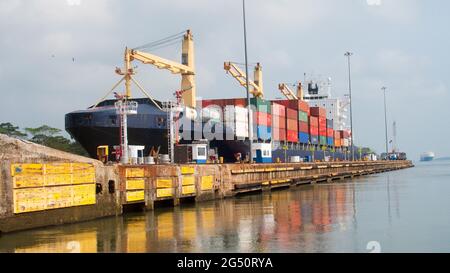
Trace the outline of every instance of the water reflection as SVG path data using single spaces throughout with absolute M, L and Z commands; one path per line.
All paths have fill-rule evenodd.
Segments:
M 5 252 L 169 252 L 253 252 L 327 251 L 325 249 L 316 248 L 322 234 L 338 230 L 346 230 L 353 220 L 354 197 L 351 185 L 347 184 L 306 186 L 293 190 L 276 191 L 271 193 L 250 195 L 236 198 L 194 205 L 185 205 L 180 208 L 166 208 L 143 214 L 138 213 L 121 217 L 110 218 L 84 223 L 9 234 L 0 238 L 0 251 Z

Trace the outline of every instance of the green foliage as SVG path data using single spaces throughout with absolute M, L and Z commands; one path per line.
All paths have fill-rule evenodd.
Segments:
M 79 155 L 85 156 L 89 156 L 79 143 L 66 138 L 60 135 L 62 131 L 59 129 L 55 128 L 45 125 L 35 128 L 25 128 L 25 133 L 20 131 L 18 126 L 14 126 L 10 123 L 2 123 L 0 126 L 0 133 L 10 136 L 18 137 L 22 138 L 27 139 L 35 143 L 56 149 L 67 152 Z
M 24 133 L 19 130 L 19 127 L 15 126 L 8 122 L 6 123 L 1 123 L 0 126 L 0 134 L 4 134 L 9 136 L 12 137 L 18 137 L 22 138 L 27 136 L 28 135 Z
M 34 136 L 35 136 L 54 137 L 55 135 L 60 133 L 62 131 L 59 129 L 50 127 L 46 125 L 41 126 L 36 128 L 25 128 L 24 130 L 28 133 Z

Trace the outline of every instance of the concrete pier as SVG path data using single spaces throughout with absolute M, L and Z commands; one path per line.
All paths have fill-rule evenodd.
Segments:
M 103 217 L 119 215 L 123 213 L 123 207 L 141 205 L 143 209 L 152 210 L 158 202 L 169 202 L 176 206 L 180 205 L 184 199 L 191 199 L 197 202 L 232 197 L 238 194 L 256 191 L 268 191 L 278 188 L 288 188 L 314 183 L 331 183 L 344 179 L 413 167 L 410 161 L 342 162 L 316 163 L 268 164 L 175 165 L 105 165 L 98 161 L 65 153 L 28 142 L 0 135 L 0 232 L 9 232 L 46 226 L 85 221 Z

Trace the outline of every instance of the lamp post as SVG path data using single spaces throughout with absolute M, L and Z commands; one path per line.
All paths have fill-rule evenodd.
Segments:
M 351 52 L 346 52 L 345 55 L 347 57 L 348 61 L 348 77 L 349 89 L 350 109 L 350 120 L 351 140 L 351 149 L 352 161 L 354 161 L 355 160 L 354 155 L 354 139 L 353 124 L 353 120 L 352 113 L 353 115 L 352 106 L 352 93 L 351 74 L 351 60 L 350 62 L 351 56 L 354 54 Z
M 253 126 L 251 120 L 252 122 L 251 103 L 250 99 L 249 80 L 248 62 L 247 45 L 247 38 L 246 21 L 245 0 L 242 0 L 243 16 L 243 22 L 244 40 L 245 56 L 246 78 L 246 88 L 247 98 L 248 120 L 248 125 L 249 147 L 249 159 L 250 163 L 253 163 L 252 148 L 252 141 L 253 143 L 252 134 Z
M 380 89 L 382 89 L 384 97 L 384 107 L 385 125 L 385 135 L 386 155 L 387 159 L 389 159 L 388 154 L 389 154 L 388 141 L 388 135 L 387 118 L 387 114 L 386 97 L 386 91 L 387 87 L 383 87 Z

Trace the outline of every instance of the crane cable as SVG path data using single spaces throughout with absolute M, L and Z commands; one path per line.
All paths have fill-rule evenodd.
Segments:
M 167 37 L 162 39 L 145 44 L 134 48 L 134 50 L 146 49 L 150 49 L 153 47 L 165 44 L 179 39 L 183 37 L 185 33 L 185 31 L 178 33 Z

